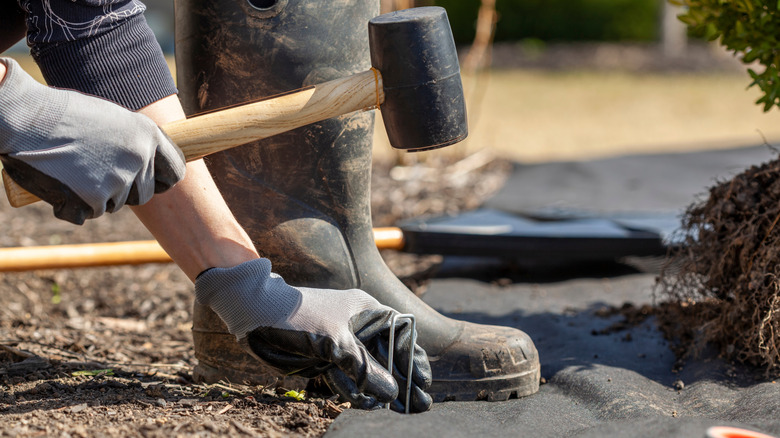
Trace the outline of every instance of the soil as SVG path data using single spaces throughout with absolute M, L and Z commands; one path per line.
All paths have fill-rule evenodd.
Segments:
M 338 413 L 350 407 L 328 394 L 307 393 L 300 401 L 285 395 L 290 390 L 300 391 L 304 388 L 278 388 L 247 386 L 226 382 L 210 386 L 193 382 L 191 373 L 195 363 L 190 332 L 193 286 L 174 264 L 149 264 L 145 265 L 0 274 L 0 436 L 241 436 L 322 436 Z M 462 161 L 435 159 L 408 166 L 376 163 L 374 172 L 372 197 L 375 226 L 390 226 L 405 218 L 452 213 L 477 207 L 485 197 L 501 187 L 511 167 L 508 163 L 477 156 Z M 49 208 L 42 203 L 14 210 L 3 201 L 0 205 L 0 218 L 6 225 L 0 244 L 5 247 L 151 239 L 128 208 L 78 227 L 52 218 Z M 389 251 L 382 252 L 391 268 L 417 292 L 421 292 L 441 258 L 434 256 L 416 256 Z
M 695 354 L 707 345 L 715 345 L 724 357 L 763 368 L 768 376 L 780 376 L 780 286 L 780 180 L 780 158 L 763 164 L 753 166 L 729 180 L 721 182 L 710 189 L 708 197 L 690 206 L 683 218 L 683 245 L 675 253 L 659 280 L 659 295 L 668 302 L 659 316 L 668 333 L 675 333 L 679 351 L 686 355 Z

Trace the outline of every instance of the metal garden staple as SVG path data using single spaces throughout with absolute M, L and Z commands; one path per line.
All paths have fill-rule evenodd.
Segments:
M 408 319 L 411 323 L 411 331 L 412 333 L 409 339 L 409 353 L 410 355 L 407 373 L 407 382 L 405 402 L 405 414 L 409 414 L 410 404 L 410 399 L 412 376 L 414 368 L 414 361 L 412 360 L 416 344 L 416 340 L 417 336 L 415 315 L 411 314 L 396 314 L 392 317 L 389 337 L 388 356 L 388 370 L 392 376 L 393 370 L 393 361 L 395 342 L 395 332 L 397 319 Z M 391 407 L 389 402 L 386 407 L 388 409 Z

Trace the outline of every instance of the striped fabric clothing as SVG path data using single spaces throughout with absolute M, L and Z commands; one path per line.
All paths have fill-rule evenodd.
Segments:
M 93 37 L 110 31 L 127 20 L 142 14 L 146 8 L 144 4 L 137 0 L 76 0 L 72 1 L 50 0 L 19 0 L 19 4 L 28 14 L 28 32 L 27 36 L 28 44 L 64 42 Z
M 146 8 L 140 0 L 18 0 L 26 15 L 28 45 L 47 83 L 52 86 L 76 90 L 110 100 L 132 110 L 138 110 L 162 98 L 177 92 L 162 51 L 143 14 Z

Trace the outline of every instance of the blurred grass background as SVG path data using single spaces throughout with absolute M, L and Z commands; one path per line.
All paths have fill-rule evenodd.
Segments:
M 764 143 L 764 138 L 771 143 L 780 142 L 780 123 L 776 109 L 764 114 L 754 102 L 758 97 L 758 90 L 747 88 L 746 74 L 739 72 L 692 73 L 683 72 L 647 73 L 582 70 L 558 71 L 523 69 L 503 69 L 464 77 L 469 111 L 470 136 L 463 144 L 419 155 L 448 153 L 464 156 L 486 147 L 499 156 L 523 162 L 538 162 L 554 160 L 576 160 L 635 153 L 674 152 L 747 146 Z M 393 159 L 399 154 L 388 145 L 382 122 L 378 120 L 375 138 L 375 157 L 380 160 Z M 10 53 L 29 72 L 40 80 L 40 73 L 30 57 L 20 53 Z
M 522 162 L 536 162 L 556 160 L 577 160 L 636 153 L 677 152 L 745 146 L 780 140 L 780 126 L 776 109 L 764 114 L 754 102 L 759 96 L 758 90 L 746 90 L 746 75 L 731 73 L 698 74 L 684 73 L 642 74 L 624 72 L 507 70 L 492 72 L 482 79 L 482 97 L 471 93 L 467 99 L 469 110 L 470 139 L 453 148 L 467 154 L 481 148 L 489 148 L 501 156 Z M 375 147 L 377 156 L 387 155 L 389 147 L 380 130 Z M 473 82 L 473 78 L 465 77 L 465 83 Z
M 704 56 L 726 58 L 726 63 L 712 69 L 712 63 L 696 64 L 690 48 L 667 60 L 686 68 L 664 68 L 665 55 L 653 48 L 661 45 L 659 17 L 665 3 L 657 0 L 630 0 L 633 6 L 627 8 L 626 0 L 496 0 L 495 39 L 500 47 L 490 47 L 488 68 L 464 71 L 463 78 L 469 114 L 470 135 L 466 142 L 437 151 L 410 155 L 393 150 L 388 143 L 379 119 L 375 137 L 375 156 L 377 160 L 420 161 L 432 154 L 466 155 L 485 148 L 502 157 L 525 162 L 587 159 L 624 154 L 684 151 L 735 147 L 780 142 L 780 125 L 776 109 L 764 114 L 754 102 L 760 95 L 756 89 L 746 89 L 750 81 L 745 68 L 722 51 Z M 447 7 L 456 40 L 467 43 L 476 36 L 478 10 L 485 0 L 383 0 L 383 8 L 435 4 Z M 147 17 L 166 51 L 172 51 L 172 2 L 165 0 L 148 0 Z M 618 44 L 635 50 L 613 53 L 608 64 L 577 61 L 579 46 L 584 52 L 587 42 L 599 45 Z M 39 78 L 38 69 L 20 45 L 5 55 L 16 58 L 28 72 Z M 632 54 L 638 51 L 655 59 L 652 69 L 632 64 Z M 556 64 L 554 69 L 533 60 L 548 58 L 547 64 Z M 562 44 L 569 44 L 566 52 L 555 51 Z M 169 64 L 175 76 L 175 66 L 171 55 Z M 714 44 L 706 50 L 717 51 Z M 516 62 L 520 56 L 527 62 Z
M 739 72 L 692 73 L 681 72 L 647 73 L 581 70 L 555 71 L 524 69 L 503 69 L 464 77 L 469 111 L 469 138 L 463 144 L 418 155 L 421 160 L 427 154 L 447 154 L 465 155 L 487 148 L 499 156 L 523 162 L 537 162 L 555 160 L 576 160 L 635 153 L 674 152 L 735 147 L 780 142 L 780 123 L 776 109 L 764 114 L 753 102 L 759 97 L 756 89 L 747 90 L 746 74 Z M 375 138 L 375 157 L 380 160 L 395 159 L 400 154 L 389 147 L 382 123 L 378 120 Z M 21 53 L 10 53 L 29 72 L 40 80 L 40 73 L 30 57 Z

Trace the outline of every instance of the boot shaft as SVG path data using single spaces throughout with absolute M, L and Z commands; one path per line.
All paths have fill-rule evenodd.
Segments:
M 345 288 L 360 287 L 360 276 L 354 266 L 361 246 L 371 246 L 370 183 L 372 139 L 374 124 L 373 112 L 351 114 L 317 123 L 208 157 L 206 161 L 217 184 L 238 220 L 252 238 L 261 255 L 273 261 L 275 270 L 293 284 L 316 287 Z M 282 0 L 264 11 L 256 10 L 247 0 L 177 0 L 177 52 L 178 82 L 185 111 L 190 114 L 217 109 L 277 94 L 367 70 L 370 66 L 367 23 L 378 11 L 378 2 L 362 0 L 318 1 Z
M 261 255 L 271 260 L 275 271 L 293 285 L 341 289 L 359 288 L 402 313 L 412 313 L 417 317 L 418 341 L 430 357 L 435 377 L 431 392 L 436 400 L 506 399 L 512 394 L 527 395 L 539 389 L 539 364 L 537 351 L 526 334 L 517 330 L 464 323 L 439 314 L 414 295 L 388 269 L 375 247 L 371 225 L 370 188 L 373 113 L 354 113 L 315 124 L 208 157 L 207 162 L 215 180 L 233 213 L 251 236 Z M 379 12 L 376 0 L 176 0 L 177 62 L 178 84 L 185 109 L 189 114 L 226 107 L 363 71 L 369 68 L 368 21 Z M 195 350 L 200 363 L 196 374 L 210 382 L 224 378 L 265 382 L 268 367 L 246 356 L 212 310 L 196 304 L 193 319 Z

